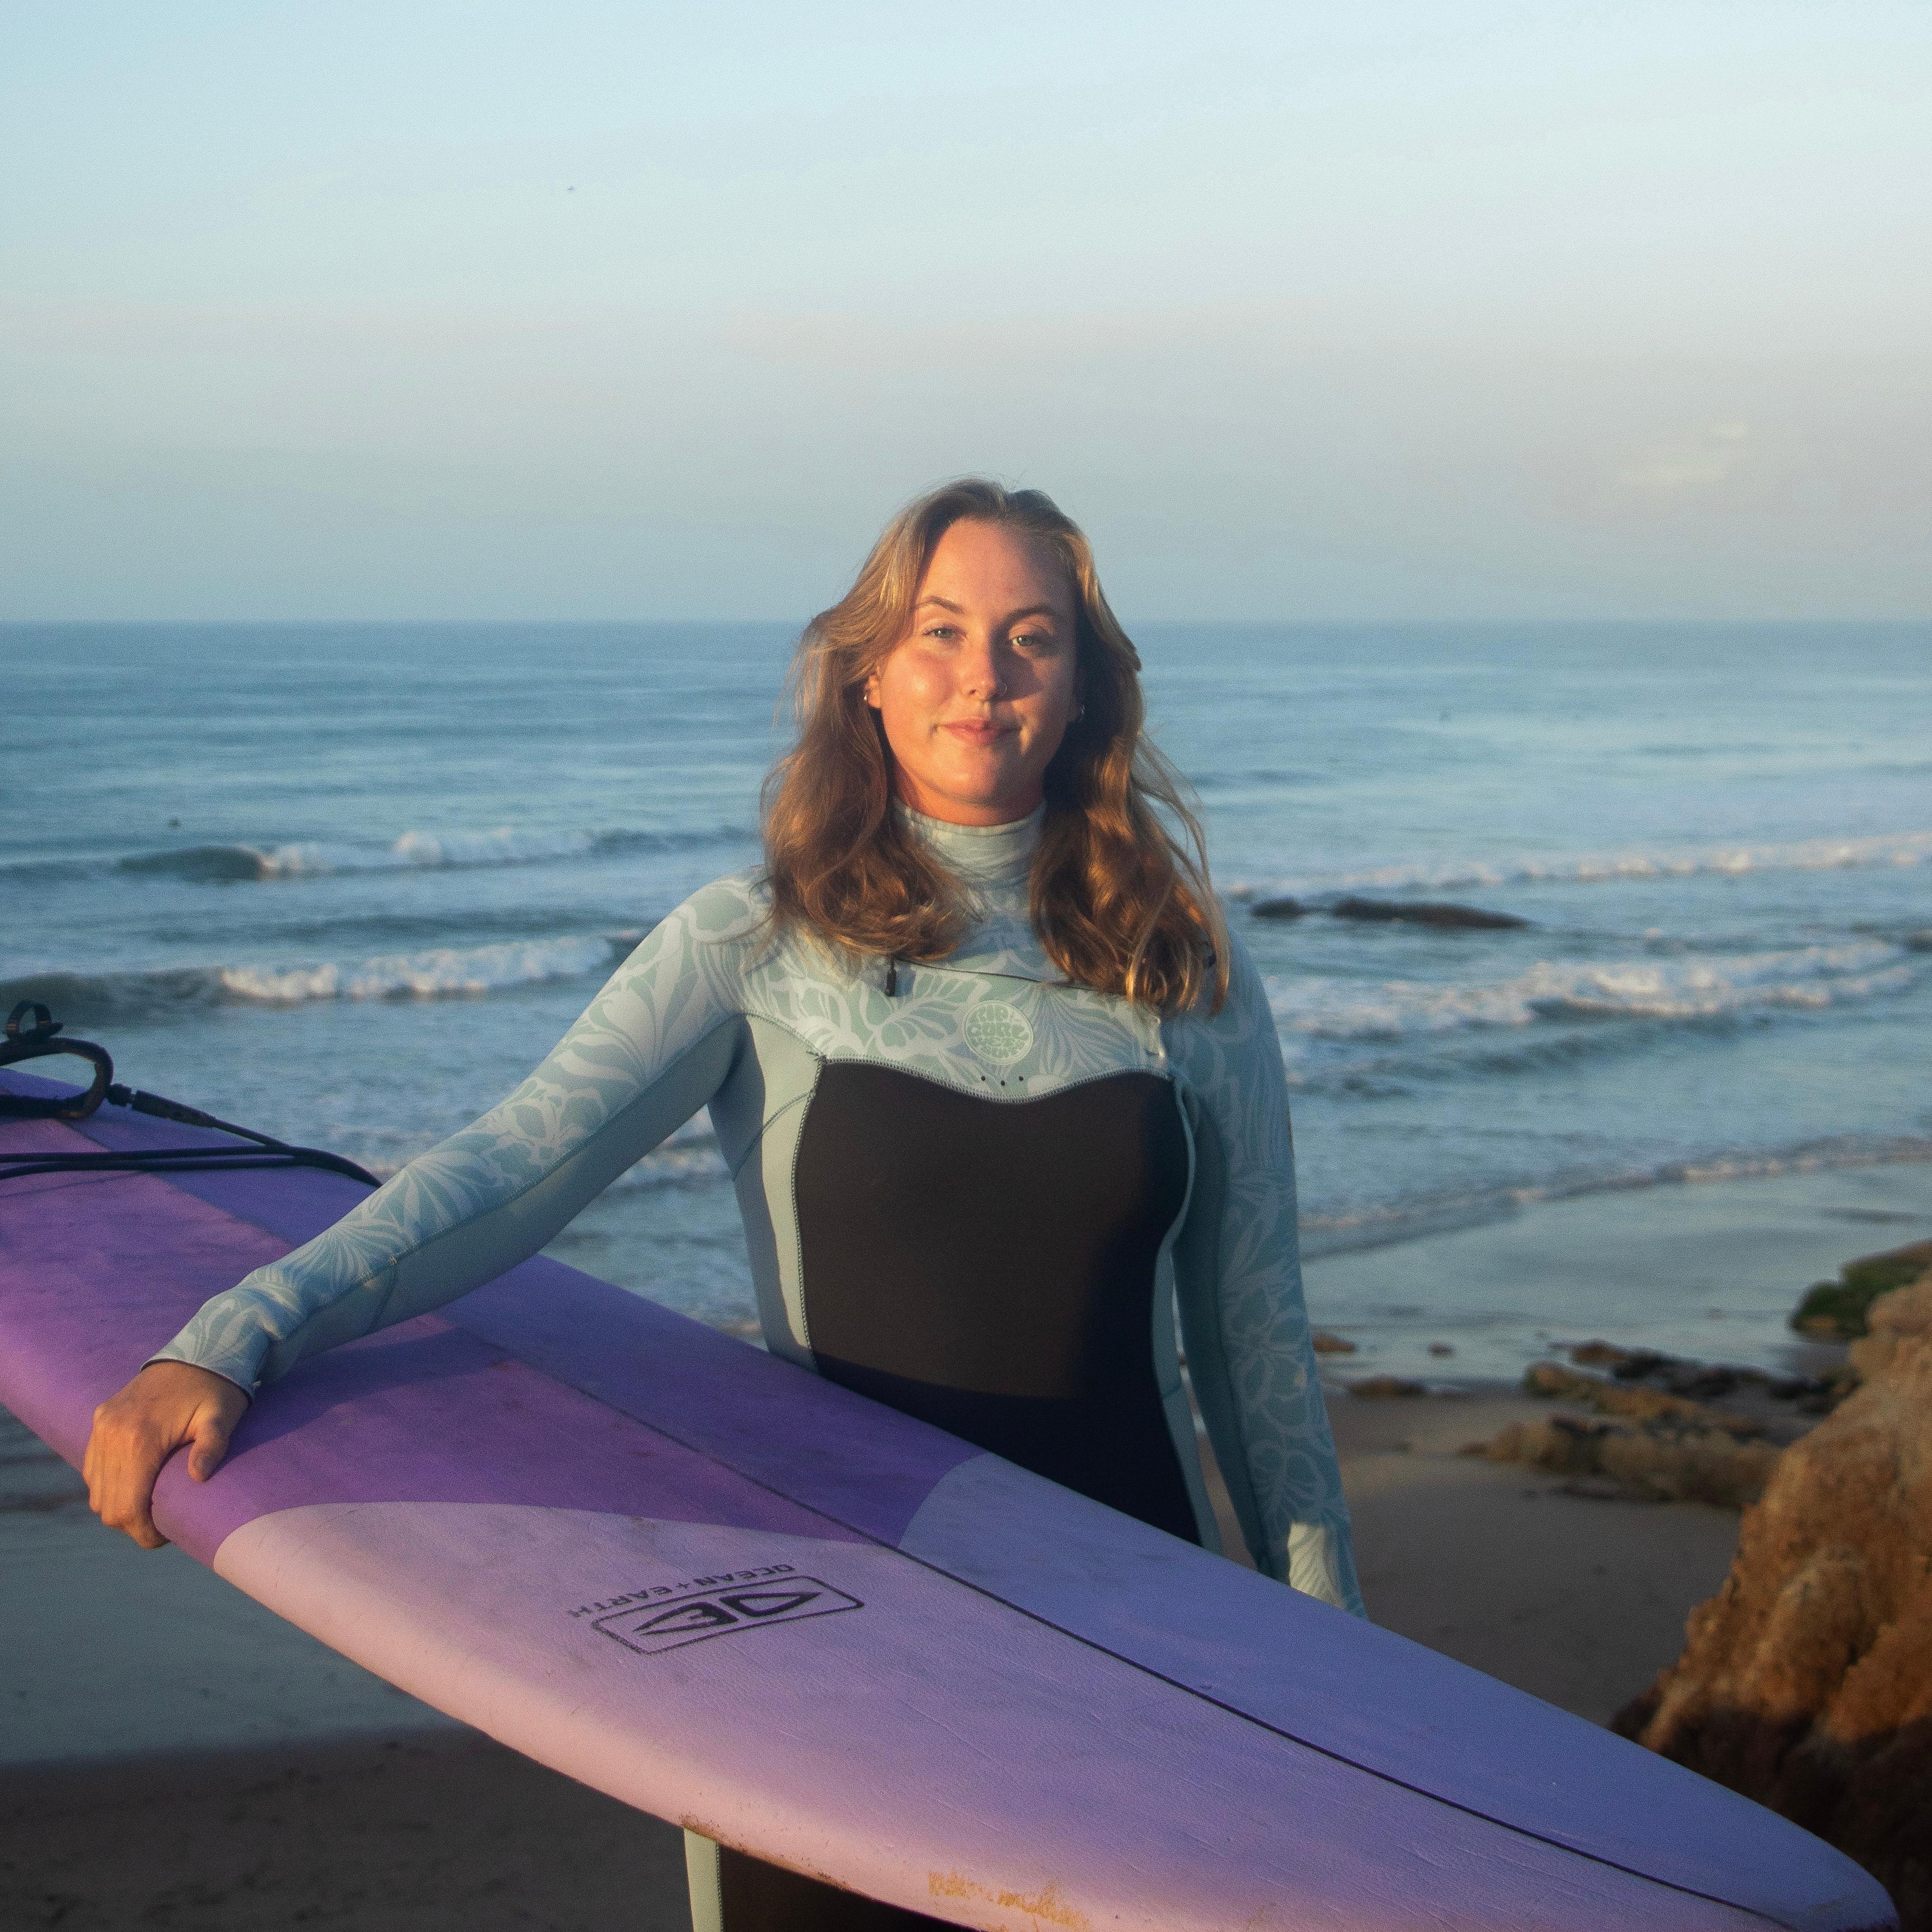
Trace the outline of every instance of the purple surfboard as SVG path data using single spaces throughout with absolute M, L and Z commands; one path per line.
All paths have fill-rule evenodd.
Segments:
M 1010 1932 L 1273 1928 L 1418 1932 L 1858 1932 L 1895 1923 L 1882 1889 L 1850 1860 L 1769 1812 L 1582 1721 L 623 1292 L 540 1258 L 446 1307 L 303 1364 L 254 1406 L 207 1485 L 171 1463 L 157 1490 L 155 1517 L 170 1538 L 267 1606 L 416 1696 L 620 1800 L 766 1858 L 945 1920 Z M 338 1176 L 296 1170 L 52 1174 L 0 1182 L 0 1401 L 77 1464 L 93 1411 L 206 1298 L 328 1224 L 363 1192 Z M 108 1108 L 82 1124 L 0 1120 L 0 1152 L 231 1143 Z M 68 1090 L 10 1072 L 0 1084 L 42 1095 Z

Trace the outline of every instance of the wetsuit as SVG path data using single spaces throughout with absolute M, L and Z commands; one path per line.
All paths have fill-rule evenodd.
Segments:
M 804 934 L 773 938 L 760 873 L 736 874 L 702 889 L 649 934 L 542 1065 L 500 1106 L 407 1166 L 326 1232 L 209 1301 L 159 1358 L 202 1365 L 253 1390 L 313 1353 L 438 1306 L 535 1253 L 619 1174 L 706 1106 L 738 1192 L 766 1346 L 775 1352 L 1174 1534 L 1215 1546 L 1174 1332 L 1176 1306 L 1195 1390 L 1249 1550 L 1264 1573 L 1359 1611 L 1341 1488 L 1309 1343 L 1298 1271 L 1292 1151 L 1280 1048 L 1262 987 L 1238 940 L 1224 1010 L 1163 1019 L 1122 999 L 1066 984 L 1037 944 L 1027 908 L 1039 813 L 1012 825 L 979 829 L 910 819 L 971 893 L 974 927 L 958 950 L 938 964 L 842 964 Z M 689 1848 L 698 1929 L 903 1927 L 932 1922 L 831 1891 L 697 1839 Z

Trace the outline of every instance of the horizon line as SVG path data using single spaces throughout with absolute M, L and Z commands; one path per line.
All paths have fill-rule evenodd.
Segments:
M 1932 624 L 1932 609 L 1924 613 L 1872 614 L 1842 611 L 1798 616 L 1655 614 L 1641 615 L 1519 614 L 1341 616 L 1312 614 L 1236 617 L 1165 614 L 1136 617 L 1134 627 L 1184 625 L 1232 628 L 1349 628 L 1497 626 L 1630 627 L 1671 626 L 1711 628 L 1790 627 L 1841 624 L 1904 628 Z M 809 619 L 774 616 L 618 615 L 588 616 L 520 614 L 492 616 L 284 615 L 211 616 L 0 616 L 0 632 L 54 628 L 289 628 L 332 626 L 364 628 L 542 626 L 590 628 L 622 626 L 778 627 L 801 629 Z

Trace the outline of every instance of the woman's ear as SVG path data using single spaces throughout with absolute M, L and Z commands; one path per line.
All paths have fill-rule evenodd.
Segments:
M 879 709 L 880 702 L 878 674 L 876 671 L 868 676 L 862 688 L 862 694 L 864 702 L 875 710 Z

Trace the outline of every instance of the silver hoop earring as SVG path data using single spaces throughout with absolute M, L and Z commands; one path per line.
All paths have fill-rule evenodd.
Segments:
M 1078 723 L 1084 717 L 1085 708 L 1083 704 L 1072 713 L 1069 721 L 1070 724 Z

